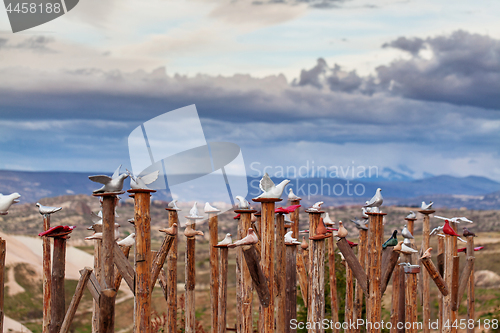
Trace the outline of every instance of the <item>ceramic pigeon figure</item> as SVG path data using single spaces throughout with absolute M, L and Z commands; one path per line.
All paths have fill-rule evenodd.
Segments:
M 456 217 L 450 218 L 439 216 L 433 216 L 435 217 L 444 220 L 448 220 L 450 222 L 456 223 L 465 222 L 472 223 L 474 222 L 470 220 L 465 217 Z
M 320 202 L 316 202 L 313 206 L 306 210 L 309 211 L 313 211 L 317 212 L 321 211 L 321 205 L 325 202 L 321 201 Z
M 229 233 L 227 233 L 224 239 L 217 243 L 217 246 L 221 246 L 228 245 L 232 244 L 232 240 L 231 236 L 233 236 Z
M 301 198 L 294 194 L 292 188 L 290 188 L 289 191 L 288 198 L 290 201 L 301 200 Z
M 46 236 L 51 237 L 57 236 L 55 235 L 67 234 L 71 233 L 76 227 L 77 226 L 64 226 L 58 225 L 60 226 L 56 226 L 52 227 L 49 229 L 38 234 L 38 236 L 42 237 Z
M 207 202 L 206 203 L 204 208 L 204 212 L 207 213 L 216 213 L 220 212 L 220 210 L 212 206 Z
M 293 231 L 291 230 L 285 234 L 284 239 L 285 244 L 294 244 L 299 245 L 302 243 L 296 240 L 298 239 L 292 238 Z
M 423 201 L 422 200 L 421 209 L 424 210 L 431 210 L 432 208 L 433 203 L 432 201 L 427 204 Z
M 172 210 L 179 211 L 181 211 L 181 209 L 176 205 L 177 201 L 178 200 L 172 200 L 172 201 L 168 203 L 167 207 Z
M 329 213 L 327 212 L 324 213 L 323 221 L 325 225 L 335 225 L 335 222 L 329 217 Z
M 476 237 L 475 233 L 471 232 L 468 228 L 464 227 L 463 228 L 463 235 L 464 237 L 471 236 Z
M 429 247 L 423 254 L 420 259 L 429 258 L 431 258 L 431 252 L 433 248 L 431 247 Z
M 199 219 L 204 217 L 199 216 L 199 214 L 197 206 L 197 202 L 194 202 L 194 204 L 190 211 L 189 219 L 190 218 L 194 218 Z
M 406 225 L 404 225 L 404 227 L 401 234 L 402 234 L 403 237 L 407 239 L 414 239 L 414 238 L 410 231 L 408 230 Z
M 8 209 L 14 204 L 19 202 L 18 198 L 19 199 L 21 195 L 18 193 L 13 193 L 9 195 L 4 195 L 0 193 L 0 215 L 7 215 L 8 213 Z
M 265 173 L 259 184 L 260 188 L 263 192 L 262 194 L 257 197 L 258 198 L 274 198 L 279 199 L 281 196 L 285 187 L 290 181 L 291 180 L 283 180 L 280 184 L 276 185 L 274 183 L 271 179 L 267 173 Z
M 250 207 L 249 202 L 244 198 L 245 197 L 239 196 L 234 197 L 238 200 L 238 209 L 249 209 Z
M 339 221 L 339 226 L 338 230 L 337 235 L 339 238 L 345 238 L 348 234 L 348 232 L 343 225 L 342 221 Z
M 430 232 L 430 234 L 428 235 L 433 236 L 431 235 L 436 235 L 443 230 L 443 226 L 439 226 L 435 228 Z
M 247 236 L 231 244 L 227 246 L 231 248 L 239 246 L 248 245 L 257 244 L 259 240 L 253 229 L 254 228 L 249 228 L 248 231 Z
M 150 189 L 146 186 L 154 182 L 158 179 L 159 171 L 160 170 L 157 170 L 153 172 L 143 176 L 134 177 L 130 172 L 129 170 L 126 170 L 128 175 L 130 176 L 130 187 L 133 189 Z
M 164 232 L 169 235 L 173 236 L 177 235 L 177 227 L 178 227 L 177 223 L 173 223 L 171 227 L 166 228 L 158 230 L 161 232 Z
M 99 232 L 95 232 L 92 236 L 86 237 L 85 236 L 85 240 L 98 239 L 102 239 L 102 227 L 101 230 Z M 114 240 L 116 241 L 120 237 L 120 233 L 119 229 L 120 225 L 117 223 L 115 223 Z M 92 226 L 93 227 L 97 225 Z
M 101 188 L 93 191 L 94 194 L 103 193 L 109 193 L 118 192 L 122 191 L 123 185 L 124 180 L 129 176 L 127 173 L 120 174 L 121 164 L 111 177 L 104 175 L 89 176 L 89 179 L 92 181 L 103 184 Z
M 304 236 L 303 239 L 301 243 L 301 247 L 304 251 L 305 250 L 308 248 L 308 244 Z
M 354 223 L 357 228 L 361 230 L 368 230 L 368 227 L 365 225 L 369 222 L 368 221 L 367 219 L 360 220 L 356 218 L 354 220 L 350 219 L 350 221 Z
M 63 208 L 61 207 L 54 207 L 44 206 L 39 203 L 36 203 L 36 205 L 39 209 L 39 213 L 42 215 L 48 215 L 56 212 L 61 210 Z
M 416 214 L 412 211 L 410 211 L 408 215 L 407 214 L 406 219 L 414 219 L 416 218 Z
M 184 233 L 184 235 L 189 238 L 189 237 L 193 237 L 199 235 L 199 236 L 203 236 L 204 234 L 202 231 L 196 230 L 191 227 L 191 224 L 187 224 Z
M 382 245 L 383 249 L 384 249 L 389 246 L 393 247 L 397 245 L 398 244 L 397 235 L 397 230 L 394 230 L 392 236 Z
M 418 253 L 418 251 L 408 246 L 403 243 L 401 246 L 401 248 L 400 252 L 405 254 L 409 254 Z
M 449 224 L 449 221 L 447 220 L 445 220 L 445 225 L 443 226 L 443 230 L 444 234 L 454 236 L 460 237 L 459 236 Z
M 377 210 L 373 212 L 378 212 L 378 208 L 382 205 L 383 201 L 383 198 L 381 194 L 381 188 L 378 188 L 375 194 L 364 206 L 367 207 L 375 208 Z
M 131 234 L 127 236 L 127 237 L 123 239 L 116 243 L 120 246 L 126 247 L 130 247 L 135 244 L 135 233 L 131 233 Z
M 368 212 L 370 212 L 370 209 L 365 207 L 362 207 L 362 217 L 365 219 L 369 219 L 369 215 L 365 214 Z

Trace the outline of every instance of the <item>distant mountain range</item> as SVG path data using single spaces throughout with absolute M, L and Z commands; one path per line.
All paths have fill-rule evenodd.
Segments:
M 378 187 L 382 188 L 382 193 L 385 199 L 385 204 L 402 205 L 416 205 L 423 201 L 433 200 L 439 206 L 475 209 L 500 209 L 500 183 L 484 177 L 470 176 L 462 178 L 444 175 L 440 176 L 432 176 L 422 179 L 411 179 L 410 176 L 384 169 L 377 179 L 359 179 L 349 180 L 337 178 L 300 178 L 292 179 L 289 185 L 294 192 L 308 201 L 321 200 L 339 205 L 352 202 L 360 204 L 373 195 Z M 0 193 L 6 194 L 14 192 L 20 192 L 22 202 L 36 202 L 41 198 L 72 194 L 91 194 L 93 189 L 98 189 L 99 185 L 88 180 L 89 173 L 77 172 L 36 172 L 0 170 Z M 260 193 L 259 184 L 260 177 L 247 177 L 249 189 L 248 198 L 255 197 Z M 272 178 L 276 183 L 284 179 Z M 189 191 L 182 196 L 189 197 Z M 186 192 L 194 189 L 186 188 Z M 128 186 L 127 180 L 124 187 Z

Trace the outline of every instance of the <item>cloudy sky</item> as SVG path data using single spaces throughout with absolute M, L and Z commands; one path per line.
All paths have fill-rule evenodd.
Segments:
M 113 171 L 119 163 L 129 166 L 128 137 L 132 130 L 147 120 L 180 107 L 196 104 L 207 141 L 231 141 L 241 147 L 247 170 L 304 165 L 386 167 L 420 178 L 427 174 L 478 175 L 500 181 L 500 26 L 498 22 L 500 2 L 483 0 L 432 1 L 314 0 L 107 0 L 80 0 L 80 4 L 67 14 L 47 24 L 16 34 L 11 33 L 6 12 L 0 8 L 0 169 L 25 170 Z

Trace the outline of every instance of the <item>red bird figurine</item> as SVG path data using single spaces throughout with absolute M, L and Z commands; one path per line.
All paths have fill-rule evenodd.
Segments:
M 286 209 L 288 213 L 290 213 L 294 212 L 297 208 L 301 207 L 301 205 L 291 205 L 285 208 L 285 211 Z
M 443 228 L 443 232 L 448 235 L 454 236 L 458 236 L 459 237 L 460 235 L 456 233 L 454 229 L 449 225 L 449 221 L 447 220 L 445 220 L 445 224 Z

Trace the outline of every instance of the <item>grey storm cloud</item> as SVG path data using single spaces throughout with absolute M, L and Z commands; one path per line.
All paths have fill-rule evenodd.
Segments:
M 301 4 L 306 4 L 314 8 L 337 8 L 342 4 L 346 2 L 346 0 L 266 0 L 256 0 L 251 3 L 255 5 L 276 4 L 294 5 Z
M 44 52 L 51 53 L 56 52 L 47 46 L 55 40 L 45 36 L 31 36 L 33 37 L 26 38 L 21 41 L 17 43 L 9 43 L 9 40 L 5 38 L 0 38 L 0 50 L 3 48 L 17 49 L 21 49 L 30 50 L 36 52 Z
M 388 43 L 384 43 L 381 47 L 386 48 L 390 47 L 399 49 L 410 53 L 413 55 L 418 55 L 421 49 L 425 48 L 425 42 L 423 39 L 419 38 L 413 38 L 399 37 L 399 38 L 395 40 Z

